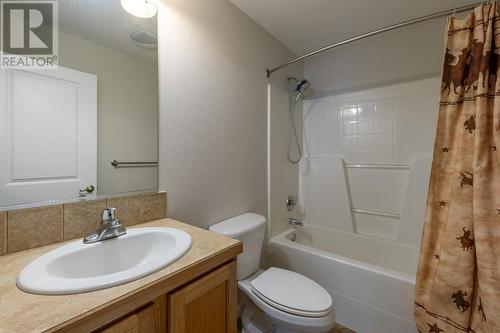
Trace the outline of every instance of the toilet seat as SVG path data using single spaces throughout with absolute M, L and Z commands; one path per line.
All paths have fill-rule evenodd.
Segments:
M 329 314 L 332 310 L 332 298 L 324 288 L 314 281 L 298 273 L 283 269 L 271 267 L 250 282 L 254 294 L 264 302 L 273 307 L 282 311 L 292 314 L 305 317 L 323 317 Z

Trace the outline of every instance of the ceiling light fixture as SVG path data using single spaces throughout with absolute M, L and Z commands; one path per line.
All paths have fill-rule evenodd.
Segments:
M 121 6 L 130 14 L 140 18 L 151 18 L 157 14 L 157 7 L 149 1 L 145 0 L 121 0 Z

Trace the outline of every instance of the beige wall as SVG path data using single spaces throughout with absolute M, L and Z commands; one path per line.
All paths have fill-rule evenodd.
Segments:
M 264 70 L 294 55 L 227 0 L 198 1 L 194 0 L 164 0 L 159 10 L 160 68 L 160 92 L 159 187 L 169 193 L 169 216 L 200 226 L 206 227 L 223 219 L 248 211 L 267 215 L 267 201 L 267 80 Z M 282 85 L 287 71 L 281 71 L 270 80 L 277 85 Z M 297 176 L 289 180 L 297 183 Z
M 102 194 L 149 190 L 154 190 L 157 186 L 157 168 L 124 168 L 116 169 L 110 165 L 111 159 L 135 161 L 157 161 L 157 117 L 158 111 L 157 64 L 145 61 L 78 37 L 60 31 L 59 54 L 59 65 L 89 73 L 95 74 L 98 78 L 98 193 Z
M 334 94 L 345 91 L 362 89 L 421 78 L 439 76 L 441 71 L 444 45 L 444 33 L 447 20 L 443 18 L 388 32 L 340 47 L 310 58 L 305 63 L 304 69 L 305 75 L 312 83 L 316 97 Z

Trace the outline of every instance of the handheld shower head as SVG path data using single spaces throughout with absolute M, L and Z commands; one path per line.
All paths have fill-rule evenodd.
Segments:
M 305 79 L 300 80 L 300 81 L 293 77 L 287 77 L 287 82 L 293 81 L 296 85 L 294 90 L 290 92 L 290 103 L 288 115 L 288 144 L 287 159 L 293 164 L 299 163 L 302 157 L 302 149 L 297 131 L 294 112 L 296 107 L 299 102 L 304 96 L 304 94 L 311 94 L 310 87 L 310 82 Z M 296 148 L 297 157 L 295 159 L 292 155 L 292 140 L 294 141 Z
M 300 93 L 302 93 L 307 89 L 309 88 L 310 84 L 310 82 L 308 80 L 304 79 L 300 81 L 299 81 L 295 90 Z

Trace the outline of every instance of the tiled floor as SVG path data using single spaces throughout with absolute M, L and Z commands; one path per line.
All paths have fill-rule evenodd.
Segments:
M 351 330 L 341 326 L 337 324 L 334 328 L 331 333 L 357 333 Z
M 333 329 L 331 333 L 357 333 L 351 330 L 341 326 L 337 324 Z M 238 321 L 238 332 L 242 332 L 241 325 L 241 323 L 239 319 Z

